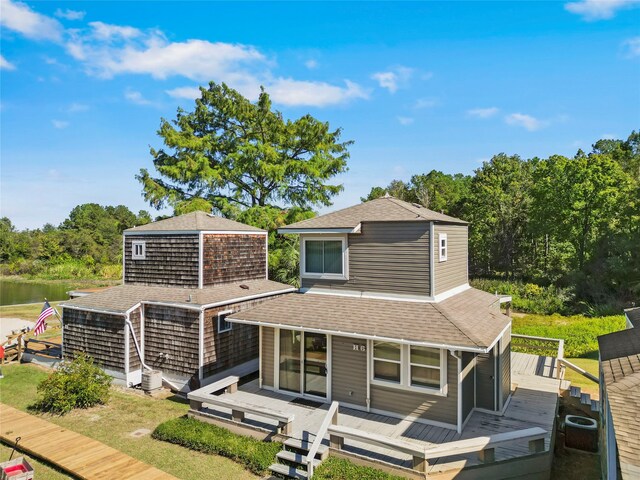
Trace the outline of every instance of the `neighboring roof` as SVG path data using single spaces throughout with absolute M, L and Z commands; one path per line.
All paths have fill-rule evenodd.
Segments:
M 287 295 L 270 301 L 248 310 L 232 314 L 228 320 L 250 323 L 323 331 L 350 336 L 375 337 L 399 340 L 408 343 L 420 343 L 448 347 L 461 347 L 473 350 L 483 350 L 491 345 L 510 322 L 510 318 L 501 314 L 495 305 L 498 300 L 496 296 L 471 288 L 439 303 L 414 302 L 310 293 Z
M 627 318 L 634 328 L 640 328 L 640 307 L 634 307 L 636 308 L 631 308 L 624 310 L 624 312 Z
M 273 294 L 277 292 L 288 291 L 295 291 L 295 288 L 288 285 L 268 280 L 262 279 L 260 280 L 248 280 L 240 282 L 221 284 L 201 289 L 191 289 L 176 287 L 146 286 L 140 285 L 122 285 L 89 295 L 62 302 L 60 306 L 67 307 L 83 308 L 121 314 L 142 302 L 158 302 L 185 307 L 195 308 L 216 303 L 230 303 L 234 300 L 248 297 Z M 241 285 L 248 287 L 244 289 Z
M 600 365 L 603 377 L 601 380 L 604 384 L 612 417 L 618 451 L 618 455 L 623 478 L 638 478 L 640 474 L 640 415 L 640 330 L 635 329 L 623 330 L 598 337 L 600 352 Z
M 197 211 L 186 214 L 127 229 L 124 232 L 128 234 L 134 234 L 138 232 L 164 232 L 169 231 L 173 232 L 180 231 L 228 231 L 265 232 L 262 229 L 224 218 L 211 215 L 201 211 Z
M 289 230 L 297 230 L 306 229 L 310 230 L 323 229 L 355 229 L 361 222 L 410 222 L 414 221 L 423 222 L 433 221 L 438 222 L 453 223 L 466 225 L 468 222 L 433 211 L 416 204 L 405 202 L 392 197 L 382 197 L 350 207 L 296 223 L 280 228 L 279 231 L 285 233 Z

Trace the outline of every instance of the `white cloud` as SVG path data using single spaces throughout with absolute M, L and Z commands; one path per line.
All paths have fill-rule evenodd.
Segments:
M 419 109 L 426 109 L 436 107 L 439 103 L 437 99 L 429 98 L 423 98 L 417 100 L 414 106 L 414 108 Z
M 414 118 L 401 116 L 398 116 L 397 119 L 400 124 L 404 126 L 407 126 L 413 124 L 414 120 Z
M 5 70 L 14 70 L 16 69 L 15 65 L 10 62 L 7 60 L 0 53 L 0 69 Z
M 371 77 L 372 79 L 376 80 L 381 88 L 385 88 L 394 94 L 399 89 L 407 86 L 408 83 L 413 74 L 413 69 L 404 66 L 400 66 L 388 71 L 374 73 Z
M 124 97 L 129 101 L 135 104 L 140 105 L 151 105 L 154 103 L 149 100 L 144 98 L 141 92 L 129 89 L 127 89 L 124 94 Z
M 288 78 L 278 78 L 274 82 L 265 84 L 265 88 L 275 103 L 288 106 L 312 106 L 321 107 L 344 103 L 354 99 L 365 99 L 369 96 L 368 92 L 359 85 L 346 79 L 344 87 L 332 85 L 324 82 L 312 81 L 301 81 Z
M 51 122 L 54 128 L 59 129 L 64 129 L 68 127 L 69 126 L 69 122 L 67 121 L 59 120 L 55 119 L 51 121 Z
M 479 118 L 483 119 L 490 118 L 496 115 L 500 110 L 496 107 L 489 107 L 485 108 L 481 108 L 471 109 L 467 111 L 467 115 L 471 117 Z
M 77 113 L 84 112 L 89 110 L 89 106 L 85 104 L 77 103 L 74 102 L 65 110 L 69 113 Z
M 585 21 L 593 21 L 613 18 L 618 11 L 640 5 L 640 0 L 584 0 L 566 3 L 564 8 L 569 12 L 580 15 Z
M 178 87 L 170 90 L 166 90 L 165 93 L 174 98 L 181 98 L 188 99 L 192 100 L 200 97 L 201 93 L 199 87 L 190 87 L 186 86 L 184 87 Z
M 532 116 L 526 114 L 518 113 L 513 113 L 505 116 L 505 122 L 510 125 L 516 126 L 520 126 L 530 131 L 535 131 L 546 126 L 547 122 L 542 121 Z
M 93 29 L 92 35 L 98 40 L 108 40 L 120 38 L 123 39 L 131 39 L 143 35 L 142 31 L 134 27 L 128 26 L 123 26 L 108 24 L 98 21 L 88 23 Z
M 622 46 L 625 51 L 625 56 L 631 58 L 640 56 L 640 36 L 636 37 L 630 38 L 623 42 Z
M 58 8 L 55 13 L 55 16 L 69 20 L 82 20 L 87 12 L 81 11 L 75 11 L 70 9 L 62 10 Z
M 19 33 L 30 39 L 60 41 L 62 37 L 63 30 L 61 24 L 56 20 L 35 12 L 31 8 L 25 4 L 20 2 L 13 2 L 10 0 L 0 0 L 0 9 L 3 13 L 0 16 L 0 25 L 8 29 Z
M 311 70 L 318 68 L 319 64 L 318 63 L 315 59 L 310 59 L 304 62 L 305 67 Z

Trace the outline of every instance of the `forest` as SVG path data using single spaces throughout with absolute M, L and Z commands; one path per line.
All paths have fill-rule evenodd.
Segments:
M 499 152 L 470 175 L 433 170 L 413 175 L 408 181 L 393 180 L 387 185 L 373 186 L 363 201 L 387 194 L 469 221 L 469 270 L 473 285 L 488 291 L 513 294 L 517 301 L 514 308 L 535 313 L 583 313 L 591 316 L 618 312 L 640 299 L 640 132 L 633 131 L 626 139 L 597 139 L 588 153 L 580 150 L 572 157 L 524 158 Z M 269 230 L 269 272 L 272 279 L 292 284 L 298 281 L 298 250 L 296 237 L 277 234 L 278 227 L 314 216 L 318 206 L 331 206 L 331 199 L 342 191 L 344 186 L 330 183 L 335 176 L 346 171 L 351 141 L 341 141 L 342 129 L 335 129 L 307 114 L 292 121 L 273 109 L 269 95 L 263 90 L 255 104 L 224 84 L 211 83 L 203 88 L 192 113 L 179 108 L 175 120 L 162 119 L 158 133 L 165 147 L 150 150 L 157 176 L 142 168 L 137 176 L 144 197 L 153 208 L 170 207 L 176 216 L 199 209 Z M 0 219 L 0 272 L 4 274 L 49 279 L 88 278 L 117 279 L 121 274 L 122 230 L 154 220 L 148 211 L 132 212 L 125 206 L 103 206 L 91 203 L 76 206 L 59 226 L 47 224 L 40 229 L 17 231 L 8 217 Z

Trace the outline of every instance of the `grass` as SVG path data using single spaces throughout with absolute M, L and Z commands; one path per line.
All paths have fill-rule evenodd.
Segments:
M 36 472 L 35 478 L 39 480 L 67 480 L 73 478 L 51 466 L 21 452 L 17 451 L 13 454 L 13 459 L 22 456 L 29 462 Z M 0 442 L 0 463 L 8 460 L 12 450 L 12 446 L 8 446 Z
M 0 306 L 0 321 L 4 318 L 17 318 L 31 321 L 35 323 L 42 309 L 43 303 L 36 303 L 34 304 L 13 305 L 5 306 Z M 61 336 L 60 322 L 56 316 L 51 316 L 46 320 L 47 326 L 47 330 L 42 334 L 37 337 L 40 340 L 49 340 L 57 338 Z M 51 301 L 50 305 L 57 308 L 60 302 Z
M 566 367 L 565 372 L 564 379 L 570 381 L 572 386 L 577 386 L 581 388 L 584 393 L 590 393 L 592 397 L 599 398 L 599 388 L 598 384 L 588 379 L 582 375 Z M 598 359 L 588 358 L 568 358 L 568 360 L 597 377 L 599 376 L 599 363 Z
M 113 388 L 111 398 L 107 405 L 83 410 L 76 410 L 63 417 L 46 415 L 40 417 L 54 423 L 97 440 L 182 479 L 195 480 L 206 478 L 243 479 L 257 478 L 238 464 L 224 457 L 192 451 L 178 445 L 156 440 L 149 435 L 137 438 L 129 436 L 133 431 L 144 428 L 152 431 L 161 423 L 185 415 L 189 407 L 185 402 L 172 398 L 163 400 L 147 397 L 140 393 Z M 33 365 L 23 364 L 11 364 L 3 367 L 4 379 L 0 380 L 0 401 L 23 411 L 35 400 L 37 384 L 49 374 L 45 369 Z

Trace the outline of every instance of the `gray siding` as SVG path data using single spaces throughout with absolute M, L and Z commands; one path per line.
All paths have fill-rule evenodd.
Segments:
M 125 325 L 123 316 L 63 308 L 63 337 L 65 358 L 72 358 L 76 353 L 84 352 L 95 360 L 95 362 L 105 368 L 113 371 L 124 372 L 124 329 Z
M 196 311 L 165 306 L 147 305 L 145 309 L 144 343 L 145 363 L 151 367 L 171 373 L 186 376 L 197 376 L 199 359 L 199 313 Z
M 366 407 L 367 387 L 367 359 L 368 351 L 359 347 L 366 347 L 366 341 L 357 339 L 333 336 L 331 344 L 332 364 L 332 373 L 331 386 L 332 400 L 351 404 Z M 353 349 L 355 344 L 359 350 Z
M 489 354 L 477 354 L 476 375 L 476 407 L 491 410 L 495 410 L 495 366 L 494 349 Z
M 275 329 L 270 327 L 262 327 L 262 356 L 261 360 L 262 382 L 264 386 L 274 387 L 274 339 Z
M 502 399 L 503 405 L 507 400 L 510 393 L 511 383 L 511 351 L 510 346 L 511 334 L 509 329 L 503 336 L 501 340 L 501 351 L 500 355 L 501 373 Z
M 319 287 L 340 290 L 349 290 L 430 296 L 429 251 L 429 222 L 388 223 L 382 222 L 363 222 L 361 234 L 348 234 L 348 246 L 349 280 L 325 280 L 302 278 L 301 284 L 303 288 Z
M 435 237 L 433 243 L 434 247 L 435 293 L 437 295 L 468 282 L 467 268 L 468 260 L 468 235 L 467 226 L 441 224 L 435 223 L 434 232 Z M 439 261 L 438 241 L 440 232 L 447 234 L 447 260 L 443 262 Z
M 197 288 L 199 281 L 199 235 L 126 235 L 124 245 L 124 284 L 133 284 L 192 287 Z M 135 260 L 131 258 L 133 241 L 145 241 L 145 260 Z
M 391 412 L 405 416 L 417 417 L 421 419 L 436 421 L 455 425 L 457 421 L 457 359 L 447 354 L 448 361 L 447 366 L 448 392 L 446 397 L 431 395 L 423 393 L 375 385 L 371 385 L 371 408 Z
M 464 422 L 475 406 L 475 368 L 472 368 L 463 379 L 462 382 L 462 422 Z M 475 355 L 469 352 L 462 352 L 462 372 L 466 368 L 469 363 L 473 362 Z
M 130 331 L 129 336 L 129 371 L 132 372 L 141 369 L 141 363 L 140 358 L 137 352 L 133 336 Z M 140 333 L 141 317 L 140 310 L 138 309 L 131 313 L 129 317 L 134 329 L 135 337 L 139 343 L 141 339 Z

